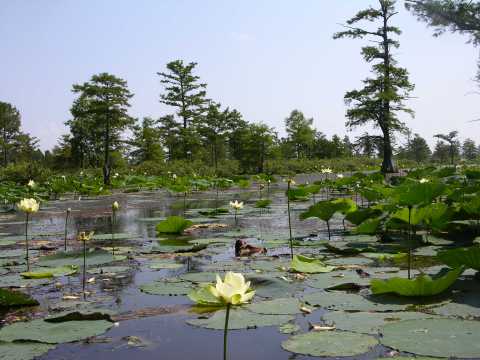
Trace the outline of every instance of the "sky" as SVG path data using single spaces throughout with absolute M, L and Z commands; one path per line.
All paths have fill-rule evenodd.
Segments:
M 139 118 L 150 116 L 156 118 L 174 111 L 158 102 L 162 87 L 156 73 L 165 70 L 166 63 L 178 59 L 197 62 L 196 72 L 207 85 L 208 97 L 226 106 L 238 109 L 248 121 L 265 123 L 276 128 L 281 136 L 285 134 L 284 120 L 294 108 L 314 119 L 314 127 L 329 136 L 334 134 L 354 136 L 371 129 L 363 127 L 352 132 L 345 128 L 345 105 L 343 99 L 345 92 L 360 87 L 362 79 L 369 75 L 369 68 L 360 55 L 360 48 L 367 43 L 361 40 L 332 40 L 333 33 L 342 30 L 342 23 L 363 8 L 377 4 L 376 0 L 144 0 L 2 0 L 0 7 L 1 58 L 0 63 L 0 101 L 13 103 L 22 113 L 23 130 L 39 138 L 42 150 L 53 148 L 61 135 L 69 132 L 63 123 L 70 118 L 69 110 L 75 95 L 71 93 L 72 84 L 86 82 L 95 73 L 108 72 L 125 79 L 134 94 L 130 114 Z M 398 14 L 393 21 L 404 31 L 400 38 L 401 46 L 395 53 L 400 65 L 407 68 L 416 87 L 409 105 L 416 113 L 415 118 L 402 117 L 413 132 L 424 136 L 430 144 L 434 143 L 433 134 L 459 130 L 461 140 L 468 137 L 480 144 L 480 122 L 469 122 L 480 117 L 479 98 L 474 80 L 479 51 L 463 36 L 450 33 L 435 39 L 431 31 L 403 8 L 403 1 L 398 1 Z

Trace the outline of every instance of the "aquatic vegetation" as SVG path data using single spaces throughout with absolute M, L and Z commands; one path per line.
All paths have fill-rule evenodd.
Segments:
M 170 216 L 166 218 L 168 219 L 162 221 L 156 225 L 156 229 L 158 233 L 171 234 L 181 234 L 184 230 L 193 225 L 192 221 L 184 219 L 183 217 L 175 216 Z
M 385 280 L 372 279 L 371 283 L 371 289 L 373 294 L 395 293 L 402 296 L 411 296 L 415 297 L 424 296 L 432 296 L 437 295 L 447 290 L 454 283 L 464 270 L 463 266 L 449 271 L 445 274 L 442 272 L 433 277 L 426 274 L 422 274 L 413 279 L 407 279 L 396 277 Z
M 82 289 L 85 295 L 86 279 L 86 271 L 87 265 L 86 261 L 87 257 L 87 242 L 91 240 L 91 239 L 95 232 L 91 232 L 87 234 L 86 232 L 80 232 L 77 237 L 78 241 L 82 242 L 83 248 L 83 270 L 82 285 Z
M 230 202 L 230 206 L 234 211 L 234 215 L 235 225 L 237 225 L 237 215 L 239 210 L 243 209 L 244 205 L 244 203 L 242 202 L 238 202 L 238 200 L 236 200 Z
M 299 255 L 294 255 L 292 262 L 291 260 L 290 269 L 293 271 L 301 273 L 325 273 L 333 271 L 335 268 L 334 266 L 330 266 L 317 259 L 311 258 L 305 256 Z
M 255 207 L 261 209 L 267 208 L 271 205 L 272 201 L 269 199 L 260 199 L 262 200 L 258 200 L 255 204 Z
M 25 198 L 18 203 L 18 208 L 25 213 L 25 243 L 26 255 L 27 271 L 30 271 L 29 244 L 28 239 L 28 227 L 29 219 L 30 215 L 35 213 L 39 211 L 39 203 L 35 199 L 31 198 Z M 31 180 L 32 185 L 29 184 L 30 187 L 34 187 L 35 183 Z

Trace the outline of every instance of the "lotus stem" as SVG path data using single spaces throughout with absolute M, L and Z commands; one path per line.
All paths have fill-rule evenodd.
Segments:
M 86 276 L 86 241 L 83 241 L 83 274 L 82 289 L 85 297 Z
M 408 208 L 409 212 L 408 219 L 409 219 L 408 238 L 408 278 L 410 281 L 411 277 L 411 255 L 412 251 L 411 236 L 411 214 L 412 206 L 409 206 Z
M 64 250 L 66 253 L 67 249 L 67 242 L 68 228 L 67 230 L 69 216 L 69 212 L 67 209 L 65 221 L 64 239 Z
M 331 235 L 329 222 L 328 220 L 326 221 L 328 234 L 329 240 L 330 242 L 331 238 Z
M 230 311 L 231 304 L 227 304 L 226 311 L 225 323 L 224 332 L 224 339 L 223 356 L 223 360 L 226 360 L 227 358 L 227 348 L 228 326 Z
M 112 251 L 112 256 L 115 256 L 115 238 L 114 229 L 114 225 L 116 221 L 116 210 L 114 209 L 112 210 L 111 225 L 111 233 Z
M 27 211 L 26 215 L 25 228 L 25 235 L 26 251 L 26 255 L 27 271 L 28 272 L 30 271 L 29 252 L 28 233 L 29 214 Z
M 235 222 L 235 226 L 238 226 L 237 217 L 237 213 L 239 211 L 235 208 L 234 218 Z
M 288 182 L 287 187 L 287 209 L 288 215 L 289 235 L 289 240 L 290 248 L 291 258 L 293 261 L 293 247 L 292 228 L 291 223 L 290 204 L 289 192 L 290 190 L 290 182 Z

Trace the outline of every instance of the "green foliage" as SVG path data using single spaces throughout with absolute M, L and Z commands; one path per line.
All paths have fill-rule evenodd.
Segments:
M 160 222 L 156 227 L 157 232 L 161 233 L 172 234 L 181 234 L 184 230 L 193 225 L 193 222 L 185 219 L 179 216 L 170 216 L 165 220 Z
M 338 199 L 336 200 L 329 200 L 317 202 L 315 205 L 310 206 L 306 212 L 301 213 L 300 217 L 302 220 L 307 219 L 313 217 L 318 218 L 324 221 L 328 221 L 332 218 L 335 213 L 339 212 L 344 213 L 348 213 L 355 210 L 356 206 L 352 200 L 348 199 Z
M 437 257 L 440 261 L 453 268 L 466 266 L 464 267 L 471 268 L 475 270 L 480 271 L 480 247 L 476 246 L 471 246 L 473 247 L 459 248 L 441 251 L 438 252 Z
M 425 274 L 420 275 L 416 278 L 412 280 L 396 277 L 386 280 L 381 280 L 375 279 L 371 281 L 371 289 L 373 294 L 395 293 L 402 296 L 408 296 L 417 297 L 438 295 L 448 289 L 456 280 L 464 270 L 463 266 L 458 268 L 448 271 L 444 276 L 442 272 L 433 278 Z
M 20 307 L 25 306 L 35 306 L 39 304 L 36 300 L 29 296 L 21 292 L 16 291 L 7 289 L 0 289 L 0 308 Z
M 266 208 L 270 206 L 272 202 L 270 199 L 260 199 L 262 200 L 258 200 L 255 205 L 256 208 Z
M 326 265 L 320 260 L 300 255 L 294 255 L 290 265 L 290 269 L 295 272 L 304 273 L 327 273 L 333 271 L 335 267 Z

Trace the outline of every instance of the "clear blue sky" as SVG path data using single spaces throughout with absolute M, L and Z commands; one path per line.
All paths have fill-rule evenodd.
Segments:
M 369 4 L 376 4 L 376 0 L 243 0 L 239 1 L 205 0 L 3 0 L 0 15 L 1 52 L 0 71 L 0 100 L 13 103 L 21 111 L 25 130 L 40 138 L 43 150 L 55 145 L 59 136 L 67 131 L 63 124 L 69 117 L 69 109 L 73 99 L 71 84 L 87 81 L 93 73 L 110 72 L 125 79 L 135 95 L 132 101 L 131 115 L 138 117 L 149 116 L 157 117 L 171 111 L 157 102 L 161 88 L 156 72 L 163 70 L 167 62 L 177 59 L 199 62 L 198 73 L 207 84 L 209 97 L 242 112 L 247 120 L 264 122 L 277 128 L 282 136 L 284 118 L 296 107 L 315 119 L 315 127 L 328 135 L 345 133 L 343 96 L 346 91 L 358 87 L 370 71 L 359 55 L 362 40 L 332 40 L 332 34 L 342 28 L 338 25 Z M 433 143 L 432 134 L 458 129 L 462 138 L 469 137 L 480 143 L 480 123 L 467 122 L 480 116 L 479 95 L 467 95 L 476 89 L 474 81 L 478 50 L 466 43 L 466 38 L 454 34 L 434 39 L 430 30 L 403 9 L 403 1 L 398 1 L 399 12 L 394 21 L 402 28 L 401 48 L 396 52 L 401 65 L 407 67 L 416 86 L 411 106 L 416 112 L 416 119 L 407 121 L 410 127 Z M 362 130 L 348 134 L 353 136 Z

